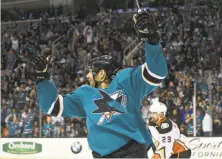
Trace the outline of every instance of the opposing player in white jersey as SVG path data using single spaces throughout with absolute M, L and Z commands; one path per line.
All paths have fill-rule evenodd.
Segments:
M 191 150 L 188 148 L 186 146 L 182 140 L 180 132 L 178 127 L 176 123 L 167 118 L 166 117 L 167 108 L 165 104 L 159 102 L 158 98 L 152 100 L 152 104 L 150 107 L 151 119 L 149 123 L 149 129 L 152 136 L 153 142 L 154 144 L 153 149 L 153 153 L 152 158 L 154 159 L 158 158 L 162 159 L 177 158 L 190 158 L 191 154 Z

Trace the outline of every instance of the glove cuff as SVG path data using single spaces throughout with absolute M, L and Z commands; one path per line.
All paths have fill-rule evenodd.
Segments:
M 49 80 L 50 78 L 50 74 L 47 72 L 42 72 L 38 73 L 34 72 L 33 74 L 33 72 L 29 72 L 29 75 L 28 75 L 30 79 L 31 79 L 37 84 L 45 80 Z
M 154 33 L 147 33 L 149 34 L 140 32 L 139 31 L 136 27 L 136 25 L 134 25 L 135 29 L 135 30 L 137 34 L 141 40 L 149 43 L 152 45 L 154 45 L 159 44 L 159 43 L 161 39 L 161 37 L 159 31 L 157 31 Z
M 48 72 L 42 72 L 40 73 L 36 73 L 35 77 L 36 81 L 36 85 L 37 84 L 45 80 L 49 80 L 50 78 L 50 76 Z
M 159 44 L 160 40 L 160 36 L 159 32 L 157 32 L 155 33 L 151 35 L 150 34 L 147 42 L 151 44 L 152 45 L 154 45 Z

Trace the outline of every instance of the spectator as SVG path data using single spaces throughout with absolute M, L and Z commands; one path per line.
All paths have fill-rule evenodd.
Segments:
M 186 120 L 189 118 L 191 118 L 190 114 L 191 115 L 192 114 L 192 110 L 190 109 L 188 105 L 186 105 L 184 109 L 182 108 L 181 112 L 181 116 L 183 124 L 186 124 Z M 179 98 L 178 97 L 178 99 L 179 99 Z
M 39 136 L 39 124 L 37 120 L 35 120 L 34 123 L 33 133 L 33 137 L 38 138 Z
M 212 135 L 213 129 L 212 125 L 213 125 L 212 117 L 207 113 L 202 109 L 204 108 L 198 107 L 197 110 L 197 116 L 200 120 L 201 122 L 202 120 L 202 129 L 205 137 L 210 137 Z
M 59 134 L 59 138 L 65 138 L 66 137 L 65 133 L 65 129 L 63 128 L 61 128 Z
M 217 113 L 215 118 L 213 122 L 213 130 L 215 131 L 215 135 L 221 134 L 222 127 L 222 123 L 218 113 Z
M 31 137 L 33 133 L 33 127 L 34 115 L 31 109 L 28 109 L 28 106 L 24 106 L 24 109 L 22 113 L 21 118 L 23 133 L 23 137 Z
M 191 137 L 193 136 L 193 115 L 191 115 L 187 113 L 186 115 L 186 119 L 185 122 L 187 125 L 187 135 Z
M 46 118 L 46 122 L 45 120 L 42 128 L 43 132 L 43 137 L 49 137 L 53 136 L 54 125 L 51 123 L 51 117 L 47 116 Z
M 14 121 L 16 120 L 13 118 L 16 118 L 11 115 L 11 114 L 7 116 L 5 120 L 6 125 L 7 123 L 8 133 L 9 133 L 8 136 L 10 137 L 14 137 L 15 135 L 15 133 L 16 125 Z
M 181 121 L 179 111 L 178 109 L 174 109 L 172 113 L 172 116 L 169 116 L 171 120 L 177 124 L 179 128 L 181 124 Z
M 14 68 L 16 61 L 16 57 L 14 52 L 15 51 L 11 49 L 7 54 L 7 64 L 6 69 L 9 71 L 12 71 Z M 9 73 L 11 72 L 7 72 Z
M 180 133 L 186 136 L 187 136 L 187 132 L 185 127 L 182 123 L 179 128 L 180 129 Z

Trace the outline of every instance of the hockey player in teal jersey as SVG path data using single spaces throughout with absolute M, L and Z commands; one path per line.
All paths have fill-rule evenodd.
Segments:
M 151 137 L 146 128 L 146 125 L 141 116 L 140 110 L 141 100 L 147 95 L 157 88 L 159 84 L 163 81 L 167 74 L 167 67 L 165 59 L 163 55 L 160 40 L 160 36 L 153 15 L 146 11 L 142 11 L 134 16 L 135 29 L 139 36 L 145 43 L 145 53 L 146 57 L 145 62 L 143 65 L 133 68 L 129 68 L 121 70 L 117 73 L 118 70 L 115 59 L 110 56 L 102 56 L 91 60 L 87 69 L 88 71 L 86 76 L 89 81 L 90 85 L 84 85 L 75 90 L 71 93 L 63 96 L 57 93 L 57 90 L 55 86 L 49 78 L 47 61 L 43 58 L 36 55 L 29 59 L 28 67 L 33 71 L 34 69 L 34 76 L 37 84 L 36 87 L 39 99 L 39 104 L 41 108 L 46 114 L 54 116 L 60 116 L 73 118 L 78 117 L 86 118 L 88 133 L 87 140 L 95 158 L 105 157 L 114 158 L 120 158 L 124 157 L 131 158 L 147 158 L 147 149 L 149 149 L 152 143 Z

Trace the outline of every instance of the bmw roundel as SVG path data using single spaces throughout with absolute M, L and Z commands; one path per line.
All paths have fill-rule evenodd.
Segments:
M 71 151 L 75 154 L 76 154 L 80 153 L 82 149 L 82 145 L 77 141 L 73 142 L 73 144 L 71 146 Z

